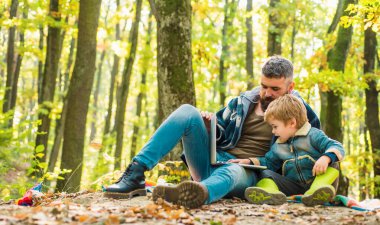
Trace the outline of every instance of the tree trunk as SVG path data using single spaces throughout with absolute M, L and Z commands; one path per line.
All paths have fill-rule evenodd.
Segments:
M 94 140 L 94 139 L 96 136 L 96 128 L 97 116 L 97 112 L 98 98 L 100 90 L 100 83 L 102 79 L 102 68 L 106 52 L 107 51 L 103 50 L 101 55 L 99 64 L 98 65 L 98 74 L 94 92 L 94 101 L 92 118 L 91 125 L 90 141 Z
M 325 130 L 327 135 L 331 138 L 343 143 L 342 115 L 342 96 L 336 93 L 332 90 L 327 92 L 327 100 L 326 115 Z M 327 58 L 329 69 L 336 71 L 344 72 L 345 64 L 349 48 L 350 48 L 353 30 L 352 26 L 345 28 L 343 26 L 339 26 L 336 42 L 334 46 L 328 53 Z M 345 193 L 348 188 L 349 183 L 345 183 L 341 173 L 340 176 L 340 180 L 338 192 L 344 190 L 344 193 L 338 193 L 343 195 L 347 195 L 349 193 Z M 346 9 L 349 4 L 355 4 L 357 0 L 344 0 L 343 4 L 343 8 Z M 348 15 L 348 12 L 344 10 L 343 16 Z
M 365 91 L 366 100 L 365 121 L 367 127 L 369 131 L 370 136 L 372 153 L 374 157 L 373 162 L 374 177 L 380 176 L 380 130 L 379 113 L 379 109 L 378 96 L 379 92 L 377 89 L 377 83 L 374 77 L 376 57 L 376 50 L 377 46 L 376 33 L 370 28 L 365 29 L 364 52 L 364 58 L 365 62 L 364 67 L 364 73 L 369 75 L 366 81 L 369 87 Z M 375 182 L 375 193 L 374 198 L 380 198 L 380 182 Z
M 126 59 L 123 72 L 120 93 L 120 104 L 117 105 L 116 114 L 115 126 L 116 130 L 116 139 L 115 160 L 114 170 L 120 169 L 121 165 L 121 160 L 123 143 L 124 129 L 126 106 L 129 90 L 130 80 L 134 61 L 137 47 L 138 37 L 138 32 L 141 14 L 141 10 L 142 0 L 136 0 L 136 9 L 135 20 L 132 25 L 130 33 L 131 47 L 128 58 Z
M 43 66 L 43 61 L 39 59 L 38 62 L 38 78 L 37 82 L 38 100 L 38 104 L 42 104 L 42 84 L 43 74 L 43 70 L 44 64 Z M 39 49 L 42 53 L 44 46 L 44 30 L 42 25 L 40 25 L 39 30 Z
M 225 65 L 225 61 L 229 58 L 229 37 L 231 36 L 231 32 L 229 32 L 229 30 L 232 25 L 232 24 L 234 17 L 236 7 L 235 2 L 235 0 L 234 0 L 230 3 L 226 0 L 225 0 L 224 13 L 224 22 L 222 32 L 222 50 L 219 65 L 219 82 L 220 102 L 220 106 L 223 107 L 225 103 L 226 96 L 227 80 L 226 76 L 227 70 L 228 67 Z
M 105 126 L 103 132 L 102 142 L 102 146 L 99 150 L 97 161 L 96 165 L 94 170 L 99 174 L 103 174 L 107 172 L 108 171 L 108 167 L 103 157 L 104 153 L 107 153 L 110 146 L 107 139 L 108 139 L 110 131 L 111 123 L 112 112 L 115 89 L 115 82 L 117 75 L 119 72 L 119 63 L 120 59 L 118 55 L 114 53 L 113 58 L 113 64 L 111 74 L 111 78 L 109 91 L 108 102 L 108 106 L 107 113 L 105 119 Z M 120 26 L 119 21 L 115 26 L 115 40 L 118 41 L 120 40 Z M 116 3 L 117 11 L 120 7 L 120 1 L 116 0 Z
M 325 126 L 326 128 L 326 124 L 327 104 L 327 94 L 326 92 L 322 92 L 320 88 L 319 90 L 320 100 L 321 107 L 320 108 L 320 113 L 321 129 L 323 129 L 326 133 Z M 334 32 L 337 26 L 343 11 L 343 0 L 339 0 L 338 3 L 338 5 L 336 9 L 336 12 L 332 21 L 328 29 L 327 34 Z M 321 71 L 324 68 L 320 68 Z
M 11 109 L 12 95 L 12 89 L 14 80 L 15 64 L 15 36 L 16 26 L 13 26 L 9 28 L 8 33 L 7 56 L 6 60 L 7 64 L 7 72 L 6 87 L 3 102 L 3 113 L 7 113 Z M 17 16 L 18 0 L 12 0 L 10 9 L 9 18 L 12 19 Z M 13 126 L 9 122 L 8 127 Z
M 71 79 L 67 96 L 67 114 L 65 123 L 63 147 L 61 161 L 61 169 L 68 169 L 72 171 L 62 176 L 66 179 L 57 181 L 57 191 L 77 192 L 80 188 L 84 148 L 84 144 L 86 125 L 86 121 L 91 90 L 94 78 L 96 54 L 96 42 L 98 22 L 100 11 L 101 0 L 82 0 L 79 4 L 78 39 L 77 50 L 73 74 Z
M 50 154 L 48 166 L 48 172 L 53 172 L 58 158 L 61 147 L 61 144 L 63 136 L 65 122 L 66 118 L 67 108 L 67 95 L 66 93 L 62 100 L 63 101 L 63 105 L 60 118 L 56 120 L 56 124 L 54 142 Z M 69 81 L 69 76 L 71 69 L 73 60 L 73 56 L 75 43 L 75 39 L 73 38 L 72 38 L 70 43 L 70 47 L 68 61 L 66 69 L 64 76 L 64 90 L 67 94 L 67 90 Z
M 249 16 L 246 19 L 246 30 L 247 28 L 246 35 L 246 69 L 248 77 L 247 86 L 248 91 L 254 87 L 254 83 L 253 58 L 253 37 L 252 18 L 252 14 L 251 16 L 252 10 L 252 0 L 247 0 L 247 2 L 246 11 Z
M 267 46 L 268 56 L 277 55 L 281 55 L 282 53 L 281 44 L 283 35 L 287 26 L 286 21 L 280 21 L 280 9 L 277 9 L 277 4 L 279 4 L 281 0 L 270 0 L 270 5 L 268 13 L 269 14 L 268 35 L 268 41 Z
M 140 117 L 141 115 L 143 98 L 144 100 L 146 97 L 146 81 L 147 71 L 149 67 L 149 65 L 150 57 L 146 56 L 143 58 L 143 62 L 142 65 L 143 69 L 140 87 L 140 92 L 137 98 L 137 104 L 136 102 L 137 107 L 136 112 L 136 118 L 138 118 L 138 121 L 141 121 Z M 133 128 L 133 133 L 131 147 L 130 156 L 131 161 L 136 154 L 136 150 L 137 142 L 139 135 L 140 122 L 135 122 Z M 145 49 L 144 53 L 150 51 L 151 34 L 152 28 L 151 16 L 149 16 L 148 21 L 149 19 L 147 34 L 147 39 L 145 43 Z
M 56 80 L 58 72 L 59 61 L 60 55 L 61 33 L 61 29 L 56 26 L 48 26 L 47 46 L 44 72 L 42 80 L 41 99 L 41 104 L 39 104 L 39 111 L 38 118 L 41 122 L 38 126 L 38 128 L 35 146 L 37 147 L 43 145 L 44 147 L 43 156 L 39 161 L 46 162 L 47 147 L 50 128 L 50 124 L 51 120 L 49 116 L 52 109 L 56 85 Z M 53 18 L 56 21 L 60 21 L 61 19 L 59 11 L 59 0 L 51 0 L 50 5 L 49 16 Z M 35 170 L 39 167 L 34 166 Z
M 112 111 L 114 95 L 116 77 L 119 71 L 119 63 L 120 59 L 118 55 L 114 53 L 113 58 L 113 64 L 111 74 L 111 80 L 109 92 L 108 105 L 107 115 L 106 115 L 104 132 L 103 135 L 103 143 L 105 139 L 105 138 L 110 131 L 111 123 Z M 120 40 L 120 25 L 118 22 L 115 26 L 115 40 L 118 41 Z M 120 6 L 120 0 L 116 0 L 116 5 L 118 10 Z
M 192 70 L 191 39 L 191 0 L 173 1 L 157 0 L 157 49 L 158 81 L 159 101 L 159 105 L 162 112 L 162 116 L 159 120 L 161 121 L 181 105 L 185 103 L 196 105 L 195 93 Z M 181 148 L 177 148 L 170 153 L 167 159 L 172 160 L 178 160 L 181 153 Z
M 15 109 L 17 97 L 18 83 L 21 67 L 23 57 L 23 53 L 18 53 L 16 62 L 16 66 L 15 68 L 13 81 L 12 88 L 12 92 L 11 96 L 12 96 L 11 100 L 10 109 L 13 110 Z M 24 31 L 20 31 L 20 36 L 19 34 L 20 40 L 20 47 L 23 48 L 24 46 L 25 39 L 24 36 Z M 28 10 L 26 7 L 28 6 L 23 6 L 25 7 L 23 10 L 23 19 L 27 19 L 28 15 Z M 12 117 L 9 125 L 12 126 L 13 124 L 13 115 Z

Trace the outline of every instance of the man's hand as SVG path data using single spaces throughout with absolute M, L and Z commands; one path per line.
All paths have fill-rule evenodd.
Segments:
M 323 155 L 317 160 L 313 168 L 312 172 L 313 176 L 318 176 L 316 175 L 324 174 L 326 171 L 328 166 L 331 161 L 331 159 L 327 156 Z
M 208 112 L 202 111 L 200 112 L 205 125 L 208 132 L 210 132 L 211 124 L 211 119 L 213 115 L 213 114 Z
M 228 161 L 228 162 L 242 164 L 251 164 L 251 161 L 248 159 L 231 159 L 229 160 Z

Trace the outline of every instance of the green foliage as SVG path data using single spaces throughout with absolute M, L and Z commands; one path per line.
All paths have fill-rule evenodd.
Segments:
M 33 151 L 33 144 L 25 141 L 31 129 L 33 129 L 33 123 L 26 120 L 20 123 L 15 128 L 8 128 L 6 125 L 10 117 L 10 113 L 4 114 L 0 113 L 0 164 L 0 187 L 2 187 L 0 193 L 0 199 L 7 200 L 16 198 L 22 196 L 26 190 L 33 185 L 33 181 L 27 177 L 26 172 L 31 165 L 30 157 Z

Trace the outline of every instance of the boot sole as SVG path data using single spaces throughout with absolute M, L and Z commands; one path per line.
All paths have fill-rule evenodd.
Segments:
M 245 190 L 245 197 L 250 203 L 255 204 L 262 204 L 275 205 L 279 205 L 283 204 L 287 202 L 286 196 L 282 193 L 270 193 L 261 188 L 255 187 L 250 187 Z
M 203 205 L 207 197 L 207 193 L 204 187 L 199 183 L 191 181 L 185 181 L 176 186 L 172 187 L 168 186 L 158 186 L 154 189 L 152 195 L 152 199 L 156 202 L 160 198 L 168 202 L 186 207 L 187 208 L 197 208 Z
M 135 197 L 142 196 L 146 196 L 146 190 L 144 189 L 137 189 L 135 190 L 127 193 L 115 192 L 105 192 L 102 194 L 106 197 L 118 199 L 129 199 Z
M 302 203 L 306 205 L 307 206 L 324 205 L 324 203 L 327 203 L 331 201 L 335 194 L 335 192 L 332 187 L 331 187 L 325 186 L 327 187 L 323 187 L 316 190 L 313 194 L 302 197 Z

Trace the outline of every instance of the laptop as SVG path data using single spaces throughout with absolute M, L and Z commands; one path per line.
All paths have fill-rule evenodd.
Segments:
M 217 124 L 216 120 L 216 116 L 214 113 L 213 116 L 211 118 L 210 137 L 210 153 L 211 165 L 215 166 L 228 164 L 232 164 L 231 162 L 219 161 L 217 161 L 216 141 L 216 124 Z M 264 170 L 268 168 L 266 166 L 262 166 L 246 164 L 237 164 L 245 168 L 249 169 L 260 170 Z

